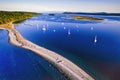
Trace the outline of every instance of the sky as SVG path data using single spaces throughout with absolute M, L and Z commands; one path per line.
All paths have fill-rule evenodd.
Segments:
M 0 0 L 0 10 L 13 11 L 23 11 L 38 12 L 51 12 L 51 11 L 55 12 L 59 11 L 60 12 L 66 12 L 64 11 L 69 12 L 107 12 L 120 13 L 120 0 Z

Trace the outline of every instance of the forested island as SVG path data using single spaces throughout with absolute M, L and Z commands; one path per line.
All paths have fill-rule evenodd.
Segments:
M 79 20 L 105 20 L 101 18 L 97 18 L 85 16 L 74 16 L 74 19 Z

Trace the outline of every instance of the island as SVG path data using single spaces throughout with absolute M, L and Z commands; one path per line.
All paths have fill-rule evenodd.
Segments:
M 4 29 L 8 31 L 9 38 L 9 42 L 14 45 L 17 46 L 18 46 L 25 49 L 30 50 L 34 52 L 50 62 L 51 63 L 58 69 L 63 73 L 64 73 L 68 80 L 94 80 L 94 78 L 93 78 L 82 69 L 72 62 L 66 58 L 62 56 L 57 53 L 44 48 L 36 44 L 35 44 L 28 40 L 23 37 L 14 27 L 14 22 L 18 22 L 32 17 L 36 15 L 34 13 L 18 12 L 0 12 L 0 19 L 1 17 L 0 21 L 1 25 L 0 24 L 0 29 Z
M 79 20 L 105 20 L 101 18 L 97 18 L 85 16 L 74 16 L 74 19 Z

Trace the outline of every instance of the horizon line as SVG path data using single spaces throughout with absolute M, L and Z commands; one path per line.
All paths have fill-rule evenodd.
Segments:
M 23 10 L 0 10 L 0 11 L 4 11 L 15 12 L 29 12 L 42 13 L 62 13 L 67 12 L 80 13 L 120 13 L 120 12 L 114 12 L 102 11 L 35 11 Z

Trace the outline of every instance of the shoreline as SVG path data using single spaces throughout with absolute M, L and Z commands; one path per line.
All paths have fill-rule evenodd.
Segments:
M 8 30 L 9 39 L 10 43 L 16 46 L 18 46 L 25 49 L 30 50 L 34 52 L 38 55 L 42 57 L 51 63 L 55 66 L 61 71 L 65 74 L 65 77 L 66 75 L 68 79 L 73 80 L 95 80 L 83 70 L 72 62 L 67 59 L 64 57 L 60 55 L 59 54 L 44 48 L 37 45 L 29 41 L 22 37 L 22 35 L 15 29 L 13 24 L 11 23 L 10 25 L 14 28 L 10 30 L 11 29 L 1 28 L 0 26 L 0 29 L 4 29 Z M 19 43 L 18 38 L 21 39 Z

